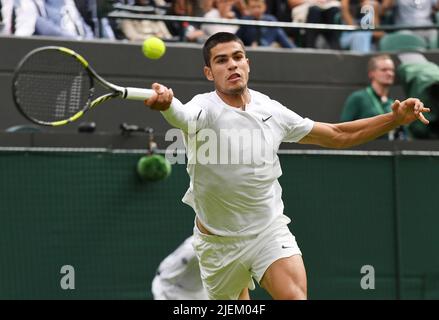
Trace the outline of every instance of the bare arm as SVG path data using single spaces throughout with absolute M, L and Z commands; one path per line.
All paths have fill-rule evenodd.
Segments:
M 362 144 L 378 137 L 399 126 L 409 124 L 417 119 L 421 120 L 424 124 L 428 124 L 428 120 L 424 117 L 423 112 L 429 112 L 430 108 L 425 108 L 422 102 L 417 99 L 411 98 L 401 102 L 395 101 L 392 107 L 392 112 L 370 118 L 335 124 L 316 122 L 313 128 L 309 134 L 298 142 L 302 144 L 313 144 L 331 148 L 348 148 L 352 146 Z
M 346 25 L 356 25 L 352 16 L 349 9 L 350 3 L 350 1 L 348 0 L 341 0 L 341 12 L 343 20 Z
M 304 3 L 304 0 L 288 0 L 289 9 L 290 7 L 291 9 L 295 7 Z
M 394 0 L 383 0 L 381 4 L 381 8 L 380 13 L 382 15 L 388 10 L 394 6 Z

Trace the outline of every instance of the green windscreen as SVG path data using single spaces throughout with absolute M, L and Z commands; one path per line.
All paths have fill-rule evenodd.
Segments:
M 93 152 L 69 152 L 1 151 L 0 156 L 0 299 L 152 299 L 151 284 L 158 264 L 186 238 L 192 233 L 194 214 L 191 208 L 180 201 L 189 183 L 185 165 L 173 165 L 171 177 L 158 182 L 143 182 L 136 175 L 136 165 L 141 154 Z M 380 299 L 413 298 L 418 299 L 439 298 L 439 256 L 437 248 L 439 236 L 435 229 L 439 224 L 438 206 L 434 204 L 439 188 L 439 161 L 438 157 L 284 154 L 280 156 L 283 172 L 280 182 L 282 186 L 286 214 L 292 218 L 290 227 L 302 251 L 308 278 L 308 291 L 310 299 Z M 75 273 L 75 290 L 62 290 L 60 283 L 64 275 L 60 271 L 64 265 L 73 266 Z M 374 289 L 361 288 L 362 266 L 373 266 L 375 279 Z M 269 298 L 260 288 L 250 294 L 255 299 Z

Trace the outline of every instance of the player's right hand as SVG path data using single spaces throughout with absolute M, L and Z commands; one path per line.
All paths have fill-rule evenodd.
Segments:
M 170 106 L 173 98 L 174 96 L 172 89 L 166 87 L 158 83 L 154 83 L 152 86 L 153 91 L 154 89 L 154 94 L 148 99 L 144 101 L 144 104 L 152 109 L 156 110 L 163 111 L 167 110 Z

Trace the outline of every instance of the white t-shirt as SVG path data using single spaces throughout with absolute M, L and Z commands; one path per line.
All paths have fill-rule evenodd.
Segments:
M 182 201 L 191 206 L 206 229 L 214 234 L 224 236 L 244 236 L 257 234 L 270 225 L 275 218 L 283 213 L 284 208 L 281 196 L 282 190 L 278 180 L 282 173 L 277 152 L 281 142 L 297 142 L 307 135 L 313 127 L 313 121 L 301 117 L 278 102 L 254 90 L 249 90 L 251 99 L 245 111 L 228 105 L 222 101 L 215 91 L 198 95 L 185 105 L 177 104 L 162 113 L 170 124 L 183 130 L 186 141 L 188 160 L 187 170 L 190 177 L 190 185 Z M 191 120 L 196 126 L 194 131 L 188 124 Z M 196 140 L 207 136 L 205 142 Z M 214 145 L 210 148 L 205 147 Z

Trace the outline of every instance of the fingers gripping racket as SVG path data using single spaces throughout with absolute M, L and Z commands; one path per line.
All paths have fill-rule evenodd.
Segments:
M 18 109 L 26 118 L 39 125 L 58 126 L 64 125 L 76 120 L 93 107 L 110 99 L 119 98 L 142 101 L 147 99 L 153 94 L 153 90 L 118 86 L 107 81 L 98 75 L 84 58 L 72 50 L 64 47 L 49 46 L 35 49 L 27 54 L 18 64 L 13 77 L 13 99 Z M 95 81 L 111 91 L 95 98 Z

